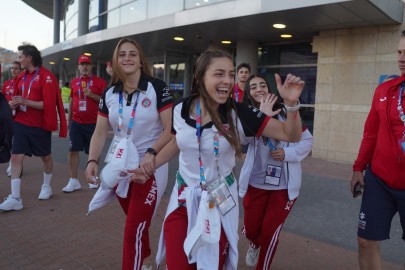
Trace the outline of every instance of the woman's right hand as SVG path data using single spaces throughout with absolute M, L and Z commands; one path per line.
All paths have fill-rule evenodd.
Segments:
M 98 184 L 98 182 L 97 180 L 99 179 L 98 164 L 94 162 L 90 162 L 87 166 L 86 168 L 85 175 L 88 183 L 93 184 Z

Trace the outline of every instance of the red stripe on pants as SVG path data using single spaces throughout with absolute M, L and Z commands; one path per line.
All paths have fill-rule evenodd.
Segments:
M 141 184 L 131 183 L 129 187 L 127 199 L 118 197 L 120 203 L 123 210 L 127 216 L 126 221 L 124 235 L 122 270 L 140 270 L 144 259 L 150 256 L 151 252 L 149 242 L 149 236 L 148 232 L 153 214 L 156 206 L 157 194 L 157 187 L 153 174 L 145 184 Z
M 267 190 L 259 189 L 249 185 L 248 189 L 243 201 L 244 211 L 244 228 L 246 237 L 254 244 L 256 248 L 260 247 L 260 250 L 258 262 L 256 269 L 269 269 L 277 248 L 279 235 L 280 231 L 296 200 L 289 201 L 288 196 L 288 192 L 286 189 L 282 190 Z
M 188 221 L 187 220 L 187 207 L 179 207 L 169 215 L 166 219 L 164 223 L 164 230 L 166 253 L 166 259 L 167 269 L 172 270 L 193 270 L 197 269 L 195 264 L 189 264 L 185 253 L 183 247 L 184 242 L 186 238 L 187 232 Z M 220 256 L 218 269 L 222 269 L 226 259 L 227 253 L 229 248 L 227 239 L 224 231 L 221 225 L 221 233 L 219 245 L 219 256 Z

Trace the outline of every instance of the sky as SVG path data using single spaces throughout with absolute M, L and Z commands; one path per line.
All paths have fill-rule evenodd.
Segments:
M 23 42 L 26 41 L 31 43 L 41 50 L 53 45 L 53 20 L 38 12 L 20 0 L 0 0 L 0 47 L 14 51 L 17 51 L 17 47 Z

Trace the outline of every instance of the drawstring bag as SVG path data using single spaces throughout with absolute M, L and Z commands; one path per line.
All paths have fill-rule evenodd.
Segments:
M 136 147 L 130 139 L 126 138 L 122 138 L 117 145 L 113 154 L 111 161 L 104 167 L 100 173 L 100 181 L 105 187 L 112 188 L 116 187 L 121 180 L 129 178 L 132 175 L 126 170 L 130 169 L 134 169 L 139 167 L 139 155 Z

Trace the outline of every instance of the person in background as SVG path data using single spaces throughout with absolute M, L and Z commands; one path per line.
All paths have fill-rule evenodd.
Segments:
M 16 110 L 13 128 L 13 140 L 11 161 L 12 165 L 11 182 L 11 193 L 0 206 L 0 210 L 6 211 L 15 210 L 21 210 L 23 206 L 22 200 L 20 195 L 21 187 L 21 174 L 24 157 L 34 155 L 40 157 L 43 165 L 43 182 L 40 193 L 38 197 L 39 200 L 47 200 L 53 195 L 51 187 L 51 181 L 53 169 L 53 161 L 51 153 L 51 141 L 52 131 L 58 130 L 58 119 L 60 123 L 59 132 L 59 137 L 66 137 L 67 130 L 66 119 L 57 79 L 50 71 L 42 67 L 42 59 L 41 54 L 37 48 L 33 45 L 28 43 L 24 43 L 18 47 L 18 60 L 25 71 L 20 75 L 17 84 L 17 90 L 10 102 L 11 108 Z
M 161 263 L 165 253 L 167 269 L 236 269 L 238 261 L 238 226 L 239 214 L 237 186 L 232 172 L 235 166 L 236 156 L 241 155 L 240 142 L 246 142 L 248 137 L 263 136 L 285 141 L 300 141 L 302 127 L 297 102 L 305 83 L 298 77 L 289 74 L 283 85 L 279 76 L 276 77 L 278 89 L 288 108 L 286 123 L 265 115 L 272 112 L 272 106 L 267 98 L 263 98 L 260 110 L 234 101 L 230 96 L 233 90 L 235 73 L 232 58 L 224 51 L 206 51 L 197 59 L 193 78 L 191 95 L 177 102 L 173 109 L 172 139 L 157 155 L 155 165 L 157 169 L 179 153 L 179 167 L 162 229 L 157 256 L 157 265 Z M 195 227 L 203 224 L 197 224 L 200 204 L 208 208 L 212 201 L 216 202 L 211 211 L 217 211 L 221 226 L 219 242 L 207 243 L 199 247 L 191 257 L 184 252 L 183 244 Z M 137 183 L 142 183 L 149 177 L 140 169 L 128 171 L 135 174 L 130 178 Z M 213 197 L 203 200 L 208 191 Z
M 235 101 L 241 103 L 243 99 L 244 95 L 244 92 L 246 81 L 250 75 L 251 71 L 251 69 L 250 64 L 246 63 L 242 63 L 237 66 L 236 70 L 237 80 L 234 86 L 233 99 L 234 97 Z
M 380 247 L 382 240 L 389 239 L 392 219 L 399 212 L 403 233 L 405 229 L 405 108 L 405 31 L 402 31 L 397 50 L 397 61 L 401 76 L 387 81 L 376 87 L 370 110 L 364 126 L 364 131 L 358 155 L 353 165 L 353 174 L 350 184 L 351 192 L 355 198 L 363 193 L 359 216 L 357 237 L 358 243 L 358 259 L 361 270 L 382 270 Z M 404 234 L 401 239 L 405 240 Z
M 61 89 L 61 93 L 62 101 L 64 105 L 65 112 L 68 113 L 69 111 L 70 102 L 71 90 L 69 86 L 69 82 L 65 82 L 64 86 Z
M 11 79 L 4 82 L 2 90 L 2 92 L 7 101 L 9 102 L 11 101 L 17 87 L 17 79 L 21 72 L 21 65 L 18 61 L 14 61 L 11 65 L 10 72 L 11 70 Z M 6 171 L 7 174 L 10 178 L 11 174 L 11 162 L 9 162 L 9 165 Z
M 242 232 L 250 240 L 250 246 L 246 255 L 246 264 L 251 267 L 257 264 L 256 269 L 269 269 L 277 249 L 281 230 L 298 197 L 302 178 L 301 161 L 311 152 L 313 145 L 313 138 L 308 129 L 304 128 L 302 132 L 301 141 L 294 143 L 272 139 L 264 136 L 257 138 L 250 138 L 249 146 L 246 158 L 241 170 L 239 180 L 239 196 L 243 198 L 244 216 L 244 227 Z M 273 105 L 274 114 L 268 116 L 274 117 L 284 122 L 287 116 L 287 110 L 278 100 L 277 96 L 271 94 L 267 81 L 261 75 L 251 75 L 246 83 L 243 103 L 259 108 L 262 98 L 270 95 L 270 100 Z
M 150 175 L 146 184 L 130 183 L 126 194 L 117 197 L 126 216 L 124 236 L 122 269 L 127 270 L 151 269 L 151 266 L 143 265 L 143 261 L 151 254 L 149 239 L 149 229 L 153 215 L 158 205 L 166 187 L 168 174 L 168 164 L 154 171 L 155 156 L 170 140 L 172 136 L 170 132 L 172 115 L 173 93 L 162 80 L 153 77 L 146 61 L 145 55 L 137 42 L 127 37 L 119 41 L 114 51 L 112 67 L 112 84 L 104 92 L 101 98 L 97 120 L 96 128 L 90 143 L 89 159 L 87 163 L 86 175 L 89 183 L 96 184 L 94 177 L 99 177 L 99 170 L 98 161 L 106 140 L 110 125 L 115 135 L 112 141 L 112 145 L 122 139 L 128 137 L 135 146 L 139 153 L 129 153 L 133 155 L 138 154 L 141 168 Z
M 81 189 L 81 185 L 78 179 L 78 168 L 80 160 L 80 151 L 84 151 L 87 155 L 89 152 L 90 141 L 95 129 L 97 119 L 98 105 L 102 94 L 107 85 L 104 79 L 98 77 L 92 74 L 92 64 L 91 59 L 89 56 L 82 54 L 78 59 L 78 69 L 81 77 L 75 78 L 71 81 L 71 89 L 69 111 L 68 116 L 70 145 L 68 158 L 69 162 L 69 168 L 70 178 L 66 186 L 62 189 L 66 194 Z M 97 188 L 99 185 L 89 184 L 89 188 Z

